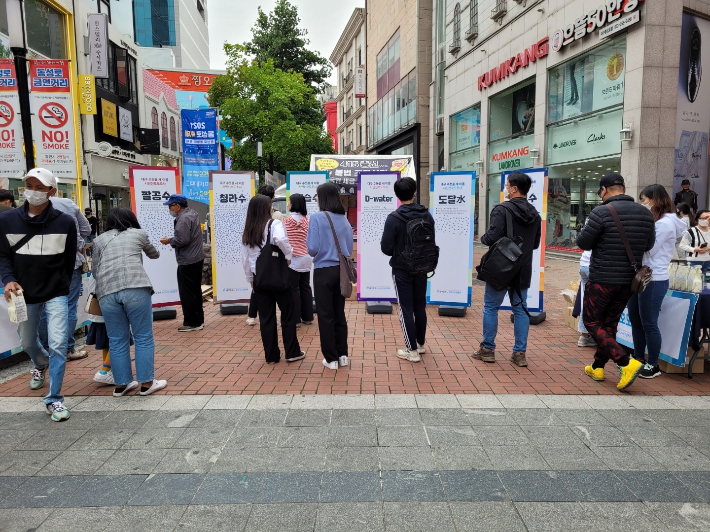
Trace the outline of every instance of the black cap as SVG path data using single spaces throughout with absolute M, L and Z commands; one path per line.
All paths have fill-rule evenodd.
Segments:
M 625 186 L 624 179 L 620 174 L 613 172 L 605 175 L 600 179 L 599 187 L 600 187 L 597 193 L 598 195 L 601 194 L 601 188 L 607 188 L 613 186 Z
M 683 179 L 681 183 L 682 187 L 684 185 L 690 185 L 690 181 L 687 179 Z

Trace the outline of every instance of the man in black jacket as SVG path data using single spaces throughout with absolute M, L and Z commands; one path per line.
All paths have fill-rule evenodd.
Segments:
M 426 303 L 427 277 L 410 275 L 401 262 L 401 255 L 405 248 L 408 221 L 417 218 L 425 218 L 434 228 L 434 220 L 426 207 L 415 203 L 416 183 L 411 177 L 404 177 L 394 183 L 394 191 L 401 204 L 398 209 L 387 217 L 381 241 L 381 249 L 384 254 L 391 257 L 390 264 L 397 297 L 401 325 L 403 330 L 406 348 L 397 350 L 397 357 L 413 362 L 419 362 L 425 351 L 425 339 L 427 322 Z
M 640 265 L 644 254 L 653 247 L 655 240 L 655 227 L 653 215 L 643 205 L 635 203 L 632 197 L 625 194 L 624 178 L 616 173 L 610 173 L 601 178 L 598 194 L 604 202 L 592 211 L 584 227 L 577 237 L 577 245 L 584 250 L 592 250 L 589 279 L 584 291 L 583 320 L 585 326 L 597 344 L 594 363 L 585 367 L 585 374 L 598 381 L 604 380 L 604 366 L 610 358 L 620 367 L 620 378 L 617 388 L 622 391 L 632 384 L 644 364 L 630 357 L 616 339 L 618 321 L 632 294 L 631 284 L 636 272 L 629 259 L 625 244 L 610 209 L 615 209 L 636 262 Z
M 681 190 L 676 193 L 674 200 L 674 205 L 676 206 L 682 203 L 684 203 L 689 206 L 693 213 L 696 213 L 698 208 L 697 203 L 697 193 L 690 189 L 690 182 L 688 179 L 684 179 L 681 184 Z
M 512 286 L 499 292 L 487 283 L 485 289 L 483 315 L 483 339 L 478 350 L 474 351 L 472 358 L 486 362 L 495 362 L 495 342 L 498 326 L 498 311 L 508 293 L 515 317 L 514 326 L 515 340 L 511 362 L 521 367 L 527 367 L 526 352 L 530 319 L 524 307 L 527 296 L 527 291 L 531 284 L 533 251 L 539 247 L 541 238 L 541 218 L 534 206 L 527 199 L 527 195 L 532 185 L 532 179 L 526 174 L 514 172 L 509 175 L 505 185 L 505 192 L 509 201 L 495 206 L 491 212 L 489 229 L 480 239 L 485 246 L 491 246 L 506 235 L 506 209 L 512 213 L 514 238 L 521 237 L 523 254 L 519 259 L 522 264 L 519 276 L 520 295 Z

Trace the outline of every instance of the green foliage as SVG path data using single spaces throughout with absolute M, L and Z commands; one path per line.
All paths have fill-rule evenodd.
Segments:
M 262 140 L 264 168 L 268 168 L 272 156 L 275 171 L 308 170 L 311 153 L 333 153 L 331 138 L 323 129 L 320 117 L 320 105 L 311 86 L 306 83 L 300 73 L 290 71 L 286 72 L 276 67 L 271 59 L 260 61 L 247 59 L 246 46 L 225 44 L 225 51 L 228 57 L 226 75 L 215 78 L 209 92 L 210 105 L 218 107 L 222 116 L 221 125 L 233 139 L 243 141 L 229 151 L 233 168 L 243 170 L 257 170 L 256 143 Z

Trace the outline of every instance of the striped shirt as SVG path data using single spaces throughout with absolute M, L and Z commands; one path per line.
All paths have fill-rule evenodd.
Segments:
M 293 249 L 293 255 L 296 257 L 307 255 L 308 251 L 306 243 L 308 232 L 309 223 L 308 218 L 296 213 L 292 213 L 292 215 L 284 219 L 284 225 L 285 225 L 289 241 Z

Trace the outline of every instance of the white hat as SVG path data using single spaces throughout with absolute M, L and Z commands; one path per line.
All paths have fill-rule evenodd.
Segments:
M 31 177 L 37 178 L 40 182 L 46 186 L 51 187 L 57 189 L 57 184 L 56 179 L 50 170 L 42 168 L 34 168 L 28 172 L 22 180 L 25 181 Z

